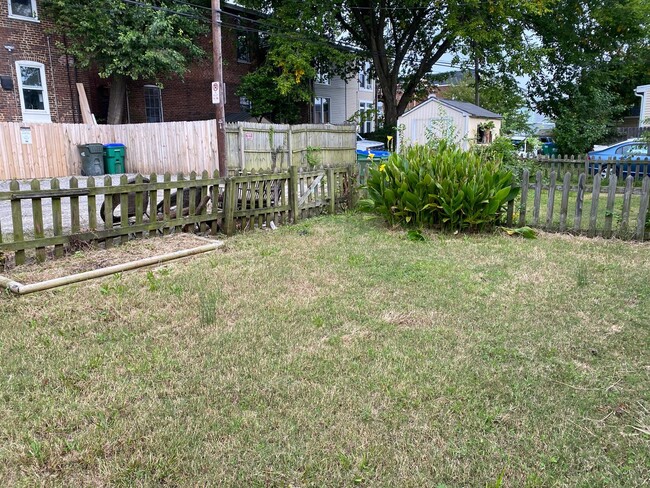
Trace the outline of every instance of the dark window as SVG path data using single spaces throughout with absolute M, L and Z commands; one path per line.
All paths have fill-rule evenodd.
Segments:
M 316 97 L 314 100 L 314 118 L 313 122 L 316 124 L 322 124 L 330 122 L 330 98 L 320 97 Z
M 250 112 L 252 108 L 252 104 L 251 101 L 247 99 L 248 98 L 242 96 L 241 98 L 240 96 L 240 110 L 244 112 Z
M 240 62 L 251 63 L 251 49 L 250 36 L 246 32 L 241 32 L 237 34 L 237 60 Z
M 30 18 L 37 18 L 35 0 L 10 0 L 9 4 L 10 10 L 10 15 L 23 17 Z
M 161 89 L 156 86 L 144 86 L 145 104 L 146 122 L 152 123 L 159 122 L 163 122 L 163 113 L 162 106 Z

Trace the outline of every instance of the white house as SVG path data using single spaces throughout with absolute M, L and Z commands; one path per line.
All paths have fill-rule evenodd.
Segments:
M 398 125 L 403 135 L 404 141 L 398 141 L 398 144 L 407 143 L 425 144 L 429 136 L 441 137 L 449 135 L 460 143 L 463 148 L 467 149 L 471 142 L 482 144 L 489 143 L 500 134 L 502 116 L 482 108 L 472 103 L 443 99 L 433 96 L 406 112 L 398 120 Z
M 340 77 L 330 77 L 324 74 L 319 74 L 314 81 L 314 95 L 312 119 L 312 123 L 322 123 L 343 124 L 352 118 L 355 114 L 374 109 L 376 101 L 376 83 L 369 75 L 371 65 L 367 62 L 359 73 L 352 79 L 346 80 Z M 374 116 L 369 116 L 359 127 L 360 133 L 371 132 L 375 130 Z
M 641 101 L 639 117 L 639 127 L 650 127 L 650 84 L 636 87 L 635 92 L 637 96 L 641 97 Z

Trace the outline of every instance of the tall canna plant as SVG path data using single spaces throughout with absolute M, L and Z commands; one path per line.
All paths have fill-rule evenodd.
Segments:
M 370 169 L 366 187 L 369 197 L 360 202 L 361 207 L 379 213 L 392 225 L 438 228 L 449 230 L 482 230 L 498 223 L 505 210 L 505 205 L 517 196 L 519 188 L 514 185 L 512 172 L 501 169 L 499 160 L 486 160 L 477 155 L 443 141 L 434 147 L 418 145 L 409 147 L 401 154 L 392 154 L 386 163 Z

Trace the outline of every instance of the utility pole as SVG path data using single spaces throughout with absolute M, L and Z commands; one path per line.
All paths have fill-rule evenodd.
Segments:
M 474 102 L 476 106 L 480 105 L 479 86 L 480 81 L 479 66 L 479 62 L 478 53 L 475 40 L 473 41 L 474 61 L 474 79 L 475 91 Z
M 224 105 L 225 99 L 225 87 L 223 83 L 222 55 L 221 32 L 221 23 L 220 0 L 212 0 L 212 18 L 213 64 L 214 82 L 219 84 L 217 92 L 219 97 L 217 103 L 215 103 L 216 113 L 215 113 L 217 128 L 218 167 L 220 177 L 227 177 L 226 148 L 225 125 L 225 109 Z

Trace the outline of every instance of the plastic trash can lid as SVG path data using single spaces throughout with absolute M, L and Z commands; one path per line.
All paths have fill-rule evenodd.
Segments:
M 103 146 L 107 148 L 122 147 L 126 147 L 124 144 L 120 143 L 108 143 L 110 144 L 106 144 Z

